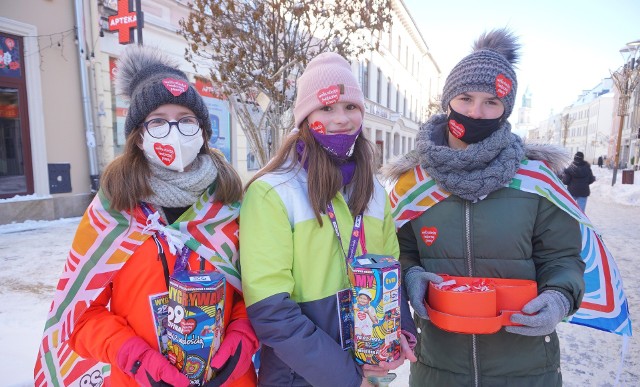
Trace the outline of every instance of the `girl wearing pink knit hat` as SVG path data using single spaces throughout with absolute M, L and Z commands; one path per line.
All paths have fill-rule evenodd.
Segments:
M 249 182 L 241 210 L 242 276 L 244 295 L 250 320 L 262 344 L 259 385 L 330 386 L 369 386 L 368 376 L 381 376 L 401 365 L 405 359 L 416 360 L 412 350 L 417 333 L 405 297 L 400 297 L 403 320 L 401 340 L 403 352 L 399 360 L 375 366 L 358 364 L 346 347 L 341 332 L 342 321 L 338 310 L 337 295 L 351 286 L 346 271 L 346 261 L 366 252 L 398 257 L 399 249 L 386 192 L 374 175 L 374 148 L 362 132 L 364 113 L 364 96 L 348 62 L 340 54 L 323 53 L 311 60 L 297 83 L 297 96 L 294 110 L 295 128 L 271 161 Z

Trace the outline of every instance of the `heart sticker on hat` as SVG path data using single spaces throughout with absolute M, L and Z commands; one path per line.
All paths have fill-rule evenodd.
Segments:
M 499 74 L 496 78 L 495 84 L 496 90 L 496 95 L 500 98 L 502 98 L 509 94 L 511 90 L 512 86 L 512 81 L 509 79 L 503 74 Z
M 465 133 L 465 127 L 460 123 L 452 119 L 450 119 L 448 123 L 449 128 L 451 133 L 457 138 L 461 138 Z
M 326 129 L 323 123 L 319 121 L 315 121 L 308 127 L 312 130 L 317 133 L 322 134 L 326 134 Z
M 154 143 L 154 150 L 160 160 L 167 166 L 171 164 L 174 160 L 176 155 L 175 150 L 172 145 L 165 145 L 161 143 Z
M 333 104 L 339 101 L 340 97 L 340 94 L 344 94 L 344 85 L 340 84 L 341 85 L 334 85 L 318 90 L 317 97 L 320 103 L 326 106 Z
M 182 94 L 187 91 L 189 86 L 187 82 L 182 80 L 171 78 L 166 78 L 161 81 L 165 87 L 172 95 L 176 97 Z
M 427 246 L 431 246 L 437 238 L 438 234 L 438 232 L 437 228 L 433 227 L 426 227 L 426 226 L 421 228 L 421 233 L 420 231 L 421 237 L 422 239 Z

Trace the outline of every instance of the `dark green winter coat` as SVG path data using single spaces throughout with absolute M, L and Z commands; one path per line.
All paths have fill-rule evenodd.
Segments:
M 514 278 L 535 280 L 538 284 L 538 292 L 551 289 L 562 292 L 571 303 L 571 314 L 579 307 L 584 291 L 583 273 L 585 265 L 580 256 L 581 237 L 578 223 L 563 211 L 541 196 L 509 188 L 504 188 L 493 192 L 482 200 L 473 203 L 453 195 L 440 202 L 415 219 L 407 223 L 399 230 L 400 258 L 404 270 L 420 264 L 426 271 L 461 276 Z M 415 316 L 417 325 L 421 332 L 417 349 L 418 362 L 411 365 L 410 386 L 558 386 L 562 384 L 560 369 L 560 352 L 557 334 L 535 337 L 512 334 L 501 330 L 497 334 L 485 335 L 455 334 L 437 328 L 429 321 Z M 428 246 L 419 235 L 422 227 L 435 227 L 438 237 Z

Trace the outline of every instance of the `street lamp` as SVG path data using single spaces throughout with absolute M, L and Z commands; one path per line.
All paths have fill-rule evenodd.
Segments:
M 613 171 L 612 186 L 616 184 L 616 179 L 619 162 L 622 133 L 624 123 L 624 119 L 628 114 L 628 108 L 629 100 L 640 80 L 640 65 L 636 66 L 637 55 L 640 47 L 640 39 L 629 43 L 619 51 L 625 59 L 624 65 L 618 70 L 611 74 L 617 89 L 619 90 L 619 97 L 618 110 L 617 114 L 620 118 L 616 144 Z

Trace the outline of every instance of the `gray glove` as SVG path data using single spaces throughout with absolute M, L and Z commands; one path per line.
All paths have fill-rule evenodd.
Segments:
M 443 281 L 443 278 L 434 273 L 426 272 L 421 266 L 415 266 L 410 268 L 405 272 L 404 279 L 405 286 L 407 290 L 409 300 L 416 314 L 423 319 L 428 319 L 427 311 L 423 304 L 426 294 L 429 282 L 433 282 L 437 284 Z
M 538 296 L 529 302 L 523 307 L 522 312 L 529 314 L 538 313 L 534 315 L 514 314 L 511 317 L 511 322 L 521 324 L 524 326 L 508 326 L 504 328 L 508 332 L 528 336 L 542 336 L 552 333 L 555 329 L 556 325 L 566 317 L 569 311 L 570 303 L 568 299 L 561 292 L 553 290 L 545 290 Z

